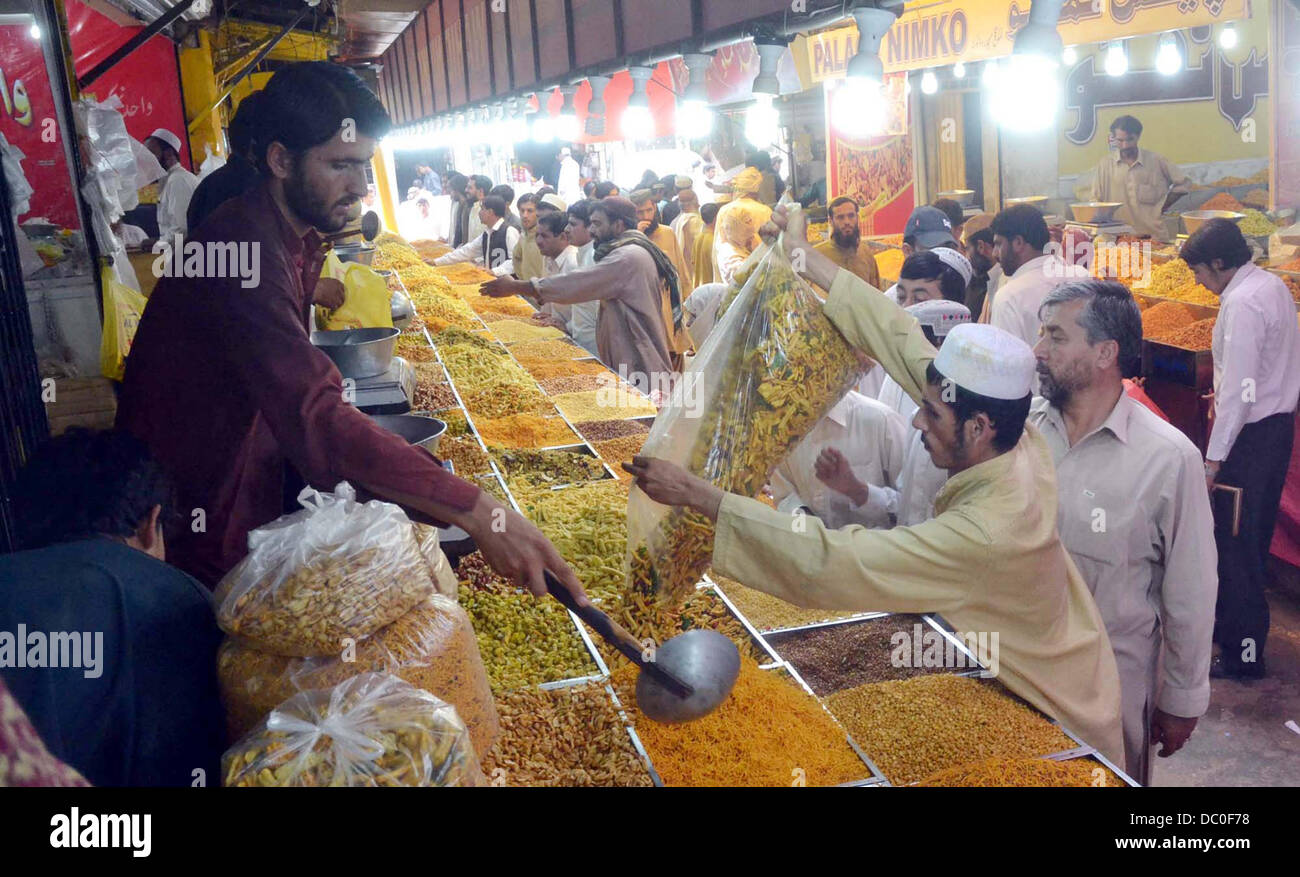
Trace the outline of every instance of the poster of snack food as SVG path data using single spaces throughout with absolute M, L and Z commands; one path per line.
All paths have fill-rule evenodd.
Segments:
M 835 90 L 828 82 L 825 91 L 827 126 L 829 198 L 848 195 L 858 201 L 862 235 L 901 233 L 915 202 L 912 143 L 908 128 L 905 74 L 886 74 L 883 86 L 886 103 L 884 126 L 880 134 L 864 138 L 855 138 L 837 129 L 831 107 Z

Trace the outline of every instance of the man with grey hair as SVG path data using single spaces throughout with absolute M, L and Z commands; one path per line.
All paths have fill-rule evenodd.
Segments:
M 1184 744 L 1209 704 L 1209 673 L 1218 580 L 1213 521 L 1199 452 L 1184 434 L 1125 392 L 1122 380 L 1140 355 L 1141 314 L 1130 292 L 1120 284 L 1095 280 L 1067 281 L 1048 292 L 1038 312 L 1043 327 L 1035 351 L 1042 395 L 1034 400 L 1028 419 L 1043 435 L 1055 461 L 1059 488 L 1058 525 L 1063 543 L 1092 592 L 1108 632 L 1120 674 L 1127 772 L 1145 785 L 1150 780 L 1150 746 L 1160 742 L 1162 758 L 1173 754 Z

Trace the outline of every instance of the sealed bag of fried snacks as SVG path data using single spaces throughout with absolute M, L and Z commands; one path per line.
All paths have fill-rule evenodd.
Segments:
M 823 301 L 794 271 L 780 244 L 768 247 L 758 259 L 743 286 L 677 384 L 666 407 L 659 412 L 641 455 L 673 461 L 727 491 L 756 497 L 774 469 L 859 378 L 862 368 L 852 348 L 822 312 Z M 634 488 L 628 501 L 628 588 L 674 606 L 687 596 L 711 563 L 714 529 L 707 517 L 686 509 L 668 509 Z
M 452 705 L 395 677 L 383 674 L 362 674 L 330 688 L 300 692 L 271 712 L 260 727 L 225 752 L 222 761 L 224 786 L 341 787 L 406 786 L 478 786 L 486 784 L 466 729 Z
M 305 488 L 297 497 L 303 508 L 248 533 L 249 554 L 221 580 L 215 592 L 218 624 L 229 634 L 248 638 L 263 650 L 291 656 L 338 655 L 354 639 L 366 636 L 397 619 L 432 594 L 435 588 L 410 520 L 399 506 L 375 500 L 359 504 L 352 486 L 342 481 L 332 494 Z
M 471 619 L 455 600 L 436 593 L 397 620 L 356 643 L 355 647 L 340 656 L 299 658 L 268 653 L 239 638 L 228 638 L 217 652 L 217 678 L 227 721 L 228 739 L 233 742 L 253 729 L 271 710 L 301 690 L 327 688 L 365 672 L 389 673 L 452 704 L 466 725 L 477 752 L 484 756 L 495 740 L 499 729 L 497 713 Z

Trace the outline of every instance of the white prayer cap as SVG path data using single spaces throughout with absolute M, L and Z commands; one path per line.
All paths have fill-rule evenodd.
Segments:
M 178 136 L 165 128 L 157 128 L 150 136 L 163 142 L 172 147 L 178 154 L 181 152 L 182 144 Z
M 966 285 L 970 283 L 973 273 L 973 267 L 967 258 L 962 254 L 947 246 L 934 247 L 930 252 L 939 257 L 944 263 L 958 272 L 963 278 Z
M 970 323 L 972 314 L 963 303 L 942 299 L 932 299 L 909 306 L 905 309 L 916 318 L 921 325 L 929 327 L 936 338 L 942 338 L 948 335 L 950 331 L 960 325 Z
M 567 211 L 567 203 L 557 195 L 553 194 L 547 194 L 540 199 L 540 202 L 553 207 L 561 212 Z
M 967 323 L 955 327 L 949 332 L 933 364 L 939 373 L 967 391 L 992 398 L 1006 400 L 1019 400 L 1031 394 L 1036 373 L 1036 359 L 1031 349 L 1025 342 L 1005 331 L 989 324 Z

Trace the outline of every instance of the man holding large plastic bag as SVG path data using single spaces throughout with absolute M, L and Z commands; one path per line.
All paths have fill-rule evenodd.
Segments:
M 942 613 L 960 631 L 998 633 L 1000 679 L 1013 691 L 1067 726 L 1112 760 L 1122 763 L 1119 684 L 1115 662 L 1102 620 L 1083 580 L 1060 542 L 1056 527 L 1056 481 L 1051 457 L 1038 431 L 1026 424 L 1036 359 L 1027 345 L 995 327 L 968 325 L 954 328 L 938 356 L 913 317 L 861 280 L 812 250 L 801 210 L 775 212 L 769 234 L 784 227 L 783 247 L 805 278 L 830 291 L 823 312 L 852 345 L 877 360 L 920 406 L 915 422 L 936 465 L 951 474 L 936 500 L 936 517 L 916 526 L 877 531 L 855 526 L 830 531 L 817 519 L 794 519 L 752 499 L 727 493 L 668 461 L 639 457 L 625 467 L 637 477 L 637 486 L 657 502 L 684 507 L 717 523 L 712 562 L 716 572 L 804 607 Z
M 388 500 L 467 530 L 493 568 L 539 596 L 547 592 L 543 571 L 549 569 L 584 603 L 580 582 L 550 542 L 533 524 L 472 484 L 449 474 L 430 454 L 382 428 L 350 403 L 340 373 L 309 338 L 312 298 L 324 257 L 322 235 L 338 231 L 367 190 L 365 172 L 377 143 L 392 125 L 380 102 L 349 69 L 325 62 L 293 64 L 275 73 L 262 95 L 263 126 L 256 156 L 264 183 L 218 207 L 189 239 L 207 250 L 231 247 L 258 272 L 255 278 L 215 270 L 202 277 L 163 277 L 153 293 L 127 362 L 116 423 L 146 442 L 177 483 L 187 523 L 175 542 L 176 564 L 212 586 L 247 553 L 248 533 L 282 514 L 285 465 L 290 464 L 314 487 L 328 489 L 344 479 Z

